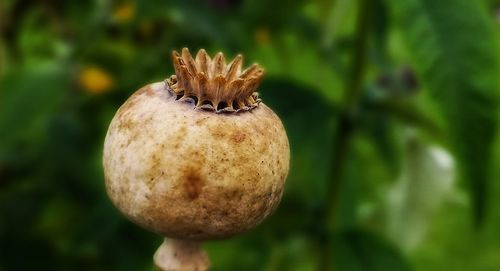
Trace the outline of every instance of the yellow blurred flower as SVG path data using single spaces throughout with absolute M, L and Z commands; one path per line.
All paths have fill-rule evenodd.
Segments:
M 154 25 L 152 21 L 145 21 L 141 22 L 139 27 L 141 35 L 145 38 L 150 38 L 152 35 L 154 31 Z
M 257 42 L 257 43 L 261 44 L 265 44 L 270 42 L 271 37 L 270 36 L 269 29 L 265 27 L 261 27 L 256 30 L 254 35 Z
M 124 2 L 119 5 L 114 9 L 113 16 L 116 22 L 121 23 L 125 23 L 130 21 L 135 15 L 136 8 L 134 3 L 130 2 Z
M 82 89 L 89 93 L 96 94 L 100 94 L 109 91 L 113 87 L 115 83 L 113 78 L 111 74 L 104 70 L 98 67 L 93 66 L 91 67 L 87 67 L 82 69 L 78 75 L 78 83 Z

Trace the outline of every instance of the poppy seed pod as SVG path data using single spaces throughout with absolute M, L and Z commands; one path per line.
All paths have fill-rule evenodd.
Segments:
M 166 241 L 156 253 L 155 260 L 158 267 L 163 270 L 189 270 L 190 265 L 202 270 L 209 265 L 205 255 L 200 252 L 195 240 L 221 239 L 246 231 L 257 225 L 276 208 L 281 198 L 289 167 L 289 145 L 285 130 L 278 116 L 259 99 L 256 90 L 263 75 L 263 69 L 255 64 L 242 71 L 242 58 L 240 54 L 227 65 L 221 52 L 211 59 L 202 48 L 194 59 L 185 47 L 180 55 L 174 51 L 173 56 L 175 74 L 163 82 L 153 83 L 142 88 L 135 93 L 120 107 L 109 126 L 104 145 L 103 161 L 108 195 L 119 210 L 133 222 L 149 230 L 176 241 Z

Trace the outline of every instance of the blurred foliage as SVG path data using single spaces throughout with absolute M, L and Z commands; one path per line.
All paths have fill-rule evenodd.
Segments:
M 281 117 L 287 129 L 292 149 L 291 169 L 282 203 L 276 213 L 251 232 L 229 240 L 209 242 L 205 244 L 213 263 L 213 270 L 357 270 L 498 270 L 500 263 L 500 186 L 500 155 L 498 127 L 500 1 L 496 0 L 382 0 L 246 1 L 242 0 L 128 1 L 1 0 L 0 5 L 0 270 L 152 270 L 152 255 L 162 239 L 139 228 L 122 217 L 106 197 L 101 163 L 102 145 L 107 126 L 119 106 L 138 88 L 150 82 L 161 81 L 173 73 L 170 51 L 186 46 L 196 50 L 203 47 L 212 54 L 220 50 L 232 56 L 243 52 L 247 63 L 258 61 L 266 70 L 267 75 L 260 88 L 262 97 Z
M 391 5 L 394 9 L 407 38 L 412 56 L 417 68 L 442 110 L 448 126 L 450 142 L 457 155 L 457 159 L 461 166 L 462 177 L 469 181 L 474 198 L 476 220 L 480 222 L 483 217 L 492 147 L 497 128 L 499 75 L 496 39 L 491 22 L 482 8 L 475 3 L 466 0 L 462 1 L 394 1 Z

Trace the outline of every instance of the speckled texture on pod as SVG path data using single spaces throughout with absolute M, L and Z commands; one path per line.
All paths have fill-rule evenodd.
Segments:
M 283 126 L 277 115 L 262 102 L 252 110 L 229 114 L 217 113 L 194 108 L 192 103 L 180 101 L 168 90 L 164 81 L 145 86 L 130 97 L 114 116 L 105 139 L 103 160 L 107 192 L 118 209 L 134 222 L 147 229 L 170 238 L 198 240 L 225 238 L 247 230 L 257 225 L 276 208 L 281 198 L 289 167 L 289 143 Z

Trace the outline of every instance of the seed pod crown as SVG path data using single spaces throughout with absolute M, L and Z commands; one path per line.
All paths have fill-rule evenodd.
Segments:
M 180 55 L 177 51 L 173 51 L 172 55 L 175 74 L 166 80 L 169 90 L 175 94 L 178 100 L 192 100 L 197 108 L 205 109 L 213 111 L 217 113 L 226 112 L 234 112 L 251 110 L 259 105 L 260 100 L 256 91 L 264 73 L 263 69 L 258 64 L 254 64 L 242 71 L 241 67 L 243 60 L 242 55 L 237 55 L 228 65 L 222 52 L 217 53 L 212 60 L 204 49 L 200 49 L 194 59 L 187 48 L 183 48 Z

